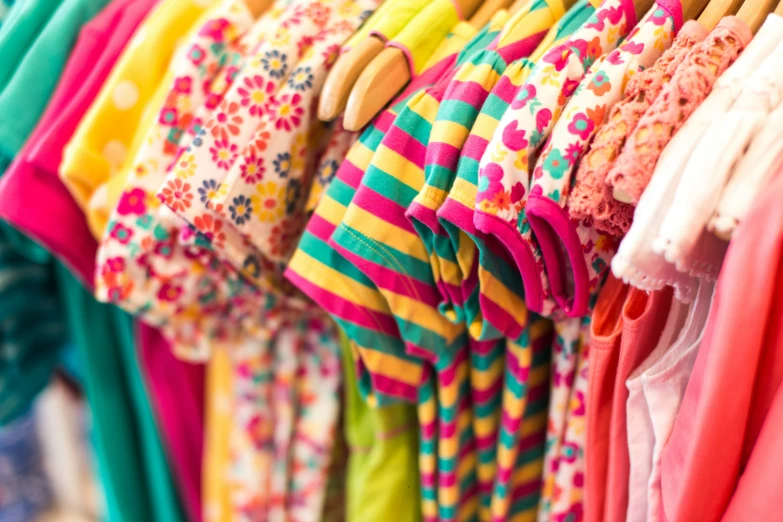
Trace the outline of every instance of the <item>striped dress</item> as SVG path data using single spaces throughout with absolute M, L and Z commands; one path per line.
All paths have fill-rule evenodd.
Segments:
M 530 58 L 515 61 L 507 67 L 486 99 L 465 141 L 456 171 L 456 176 L 443 203 L 436 211 L 439 222 L 449 236 L 455 255 L 467 279 L 462 285 L 467 308 L 474 309 L 478 300 L 481 314 L 475 316 L 483 321 L 471 327 L 473 332 L 481 332 L 493 326 L 510 338 L 517 338 L 526 319 L 527 312 L 523 299 L 523 286 L 518 270 L 506 251 L 498 242 L 476 230 L 473 219 L 480 160 L 501 118 L 524 83 L 535 61 L 545 54 L 548 49 L 565 41 L 593 14 L 595 8 L 585 0 L 581 0 L 568 11 L 549 32 Z M 478 285 L 470 280 L 478 277 Z
M 343 218 L 330 239 L 330 244 L 374 282 L 387 301 L 405 342 L 407 351 L 431 363 L 437 375 L 438 481 L 437 515 L 441 520 L 472 519 L 477 509 L 475 466 L 475 440 L 472 429 L 469 386 L 468 339 L 463 325 L 450 322 L 438 311 L 438 293 L 425 249 L 403 214 L 423 182 L 423 159 L 433 120 L 448 81 L 455 72 L 451 72 L 434 86 L 412 96 L 385 134 Z M 463 59 L 474 49 L 481 50 L 494 39 L 501 27 L 481 32 L 461 55 Z M 425 424 L 422 411 L 422 431 L 435 430 Z M 420 402 L 431 401 L 432 397 L 420 397 Z M 417 183 L 416 189 L 410 189 L 410 183 Z M 427 409 L 427 419 L 433 410 Z
M 362 396 L 374 407 L 400 401 L 419 403 L 420 431 L 420 471 L 422 483 L 422 510 L 425 520 L 437 520 L 437 493 L 435 489 L 437 464 L 434 446 L 437 437 L 434 420 L 437 413 L 433 383 L 425 366 L 419 359 L 407 354 L 396 325 L 383 296 L 373 282 L 327 243 L 336 226 L 341 220 L 382 138 L 410 94 L 434 82 L 454 65 L 456 57 L 454 53 L 465 45 L 467 36 L 473 35 L 468 24 L 458 24 L 440 51 L 446 57 L 413 81 L 401 97 L 401 101 L 377 117 L 352 148 L 318 205 L 289 264 L 286 275 L 294 284 L 331 314 L 354 343 L 357 354 L 357 380 Z
M 437 220 L 436 212 L 443 203 L 455 179 L 460 153 L 471 128 L 488 95 L 509 63 L 528 56 L 538 47 L 549 29 L 563 15 L 564 9 L 560 0 L 532 0 L 506 23 L 497 40 L 486 49 L 476 54 L 462 66 L 448 86 L 433 126 L 425 160 L 425 184 L 408 209 L 407 213 L 429 253 L 433 272 L 441 274 L 444 301 L 442 307 L 447 316 L 467 323 L 472 336 L 477 339 L 496 339 L 502 335 L 496 329 L 483 323 L 477 300 L 467 301 L 464 297 L 478 287 L 477 272 L 461 265 L 447 233 Z
M 510 61 L 531 55 L 551 27 L 565 11 L 560 1 L 533 0 L 505 24 L 498 38 L 486 49 L 474 55 L 460 69 L 447 87 L 433 125 L 425 159 L 425 184 L 406 212 L 428 251 L 433 272 L 440 281 L 441 297 L 444 301 L 440 306 L 441 312 L 454 321 L 466 322 L 472 339 L 495 342 L 470 343 L 470 380 L 473 405 L 473 429 L 476 437 L 478 467 L 477 471 L 480 501 L 480 520 L 492 520 L 490 508 L 496 480 L 498 439 L 503 390 L 504 364 L 503 356 L 506 345 L 500 332 L 483 321 L 478 304 L 478 283 L 477 270 L 463 271 L 447 233 L 439 224 L 435 213 L 443 202 L 454 179 L 460 152 L 470 129 L 489 92 Z M 495 516 L 506 517 L 509 511 L 509 495 L 499 494 L 497 498 L 505 502 L 504 507 L 495 509 Z M 516 431 L 500 441 L 515 447 Z M 515 346 L 510 343 L 507 352 L 511 358 L 516 355 Z M 505 489 L 509 484 L 501 479 L 498 484 Z M 503 456 L 511 460 L 509 465 L 514 465 L 513 454 Z M 464 299 L 476 289 L 473 300 Z M 512 421 L 518 428 L 521 416 Z M 525 410 L 523 406 L 519 411 L 520 416 Z

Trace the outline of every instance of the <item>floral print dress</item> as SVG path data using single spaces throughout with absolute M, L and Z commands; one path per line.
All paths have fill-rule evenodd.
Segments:
M 556 301 L 573 316 L 586 315 L 595 300 L 600 281 L 615 251 L 615 243 L 609 235 L 597 234 L 591 222 L 572 222 L 566 207 L 576 166 L 608 112 L 621 98 L 629 79 L 640 70 L 652 66 L 670 44 L 677 28 L 675 18 L 666 7 L 659 4 L 652 7 L 628 37 L 621 47 L 599 58 L 593 65 L 567 105 L 553 130 L 549 141 L 540 154 L 533 172 L 532 186 L 525 210 L 529 224 L 541 248 L 551 291 Z M 565 273 L 568 268 L 560 247 L 561 243 L 565 246 L 571 273 Z M 568 295 L 568 281 L 573 281 L 573 296 Z
M 534 156 L 540 149 L 589 68 L 603 54 L 614 49 L 636 23 L 636 17 L 632 3 L 625 0 L 605 0 L 588 21 L 569 41 L 550 50 L 537 65 L 503 117 L 480 163 L 478 190 L 474 223 L 477 229 L 500 240 L 514 259 L 522 275 L 527 305 L 532 311 L 546 315 L 568 313 L 566 303 L 557 301 L 552 294 L 543 266 L 543 257 L 526 217 L 525 207 L 530 189 L 530 165 Z
M 96 281 L 96 297 L 117 304 L 157 326 L 166 326 L 175 338 L 182 354 L 187 343 L 198 345 L 198 334 L 206 334 L 217 327 L 205 324 L 211 320 L 222 319 L 221 307 L 227 304 L 228 295 L 220 295 L 219 280 L 225 277 L 221 265 L 209 262 L 201 263 L 202 258 L 190 254 L 178 244 L 176 232 L 163 226 L 157 216 L 159 204 L 155 194 L 169 167 L 175 162 L 181 141 L 192 128 L 197 128 L 202 124 L 196 114 L 199 107 L 216 95 L 213 89 L 219 74 L 231 75 L 241 57 L 240 34 L 251 27 L 253 18 L 241 0 L 230 0 L 217 7 L 200 28 L 191 44 L 184 47 L 174 63 L 165 101 L 159 112 L 157 121 L 137 155 L 134 168 L 128 175 L 128 182 L 109 221 L 108 232 L 102 240 L 97 256 Z M 190 336 L 183 330 L 192 328 L 194 323 L 198 324 Z M 200 310 L 194 309 L 193 302 L 202 305 Z
M 294 2 L 283 12 L 274 31 L 262 42 L 221 103 L 208 119 L 197 137 L 184 153 L 189 163 L 174 168 L 159 194 L 170 208 L 189 222 L 201 233 L 209 233 L 218 226 L 224 232 L 219 245 L 214 245 L 216 252 L 264 289 L 274 287 L 271 271 L 281 271 L 268 258 L 257 251 L 240 231 L 252 220 L 275 220 L 288 214 L 287 194 L 291 203 L 290 210 L 300 209 L 306 194 L 301 180 L 282 184 L 266 180 L 265 176 L 286 177 L 291 170 L 307 171 L 307 179 L 313 178 L 310 149 L 324 149 L 317 145 L 319 136 L 323 139 L 326 135 L 311 136 L 303 123 L 315 111 L 313 75 L 322 73 L 334 60 L 340 45 L 376 5 L 375 0 L 340 2 L 334 0 L 329 2 L 309 1 Z M 299 230 L 278 228 L 264 245 L 266 254 L 289 249 Z M 238 183 L 253 185 L 255 194 L 227 199 L 231 179 L 226 178 L 235 166 Z M 272 131 L 279 140 L 290 140 L 288 150 L 268 153 Z M 199 188 L 204 188 L 209 196 L 205 199 L 197 196 Z M 184 183 L 180 170 L 188 169 Z

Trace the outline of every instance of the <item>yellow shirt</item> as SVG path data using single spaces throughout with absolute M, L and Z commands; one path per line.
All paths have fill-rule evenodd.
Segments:
M 77 129 L 65 150 L 60 168 L 60 177 L 87 216 L 92 233 L 96 238 L 100 238 L 105 228 L 110 209 L 110 193 L 120 194 L 123 183 L 121 179 L 113 182 L 118 188 L 107 185 L 113 177 L 127 170 L 146 133 L 142 129 L 150 127 L 166 93 L 160 86 L 165 85 L 170 62 L 183 36 L 187 35 L 199 20 L 213 4 L 213 0 L 164 0 L 155 9 L 137 31 L 133 39 L 118 61 L 103 87 Z

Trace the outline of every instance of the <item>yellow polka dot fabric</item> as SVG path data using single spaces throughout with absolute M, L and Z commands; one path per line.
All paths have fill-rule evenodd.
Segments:
M 118 61 L 97 97 L 81 122 L 64 152 L 59 174 L 63 182 L 87 216 L 91 231 L 96 238 L 100 238 L 105 228 L 113 193 L 121 193 L 122 180 L 109 181 L 114 177 L 126 170 L 144 136 L 145 120 L 151 123 L 157 112 L 154 106 L 162 104 L 165 93 L 161 86 L 165 85 L 170 62 L 176 50 L 200 20 L 215 4 L 214 0 L 163 0 L 140 27 Z

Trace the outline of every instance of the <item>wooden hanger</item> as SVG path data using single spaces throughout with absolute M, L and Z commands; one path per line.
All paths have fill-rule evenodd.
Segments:
M 766 18 L 773 9 L 777 0 L 745 0 L 737 13 L 737 17 L 748 25 L 754 35 L 761 26 Z
M 352 89 L 349 96 L 343 120 L 344 128 L 351 131 L 357 131 L 361 129 L 391 101 L 397 93 L 401 91 L 411 78 L 410 69 L 404 52 L 396 47 L 387 47 L 371 61 L 360 75 Z M 458 7 L 465 17 L 470 17 L 479 10 L 482 0 L 457 0 Z M 472 26 L 479 29 L 485 25 L 481 20 L 471 18 L 469 22 Z M 487 13 L 480 13 L 483 18 Z
M 358 78 L 369 63 L 383 51 L 385 44 L 379 37 L 371 35 L 361 41 L 346 53 L 340 56 L 327 76 L 320 96 L 318 110 L 318 118 L 322 121 L 330 121 L 334 119 L 345 110 L 349 95 Z
M 742 4 L 742 0 L 710 0 L 702 12 L 699 16 L 697 20 L 708 32 L 715 28 L 720 20 L 726 16 L 731 15 L 736 13 Z
M 273 3 L 273 0 L 245 0 L 248 8 L 251 12 L 255 18 L 259 18 Z
M 647 13 L 654 3 L 655 0 L 633 0 L 634 7 L 637 18 L 640 19 Z
M 683 21 L 693 20 L 697 18 L 701 14 L 702 14 L 709 2 L 709 0 L 684 0 L 681 2 L 681 6 L 683 17 Z

